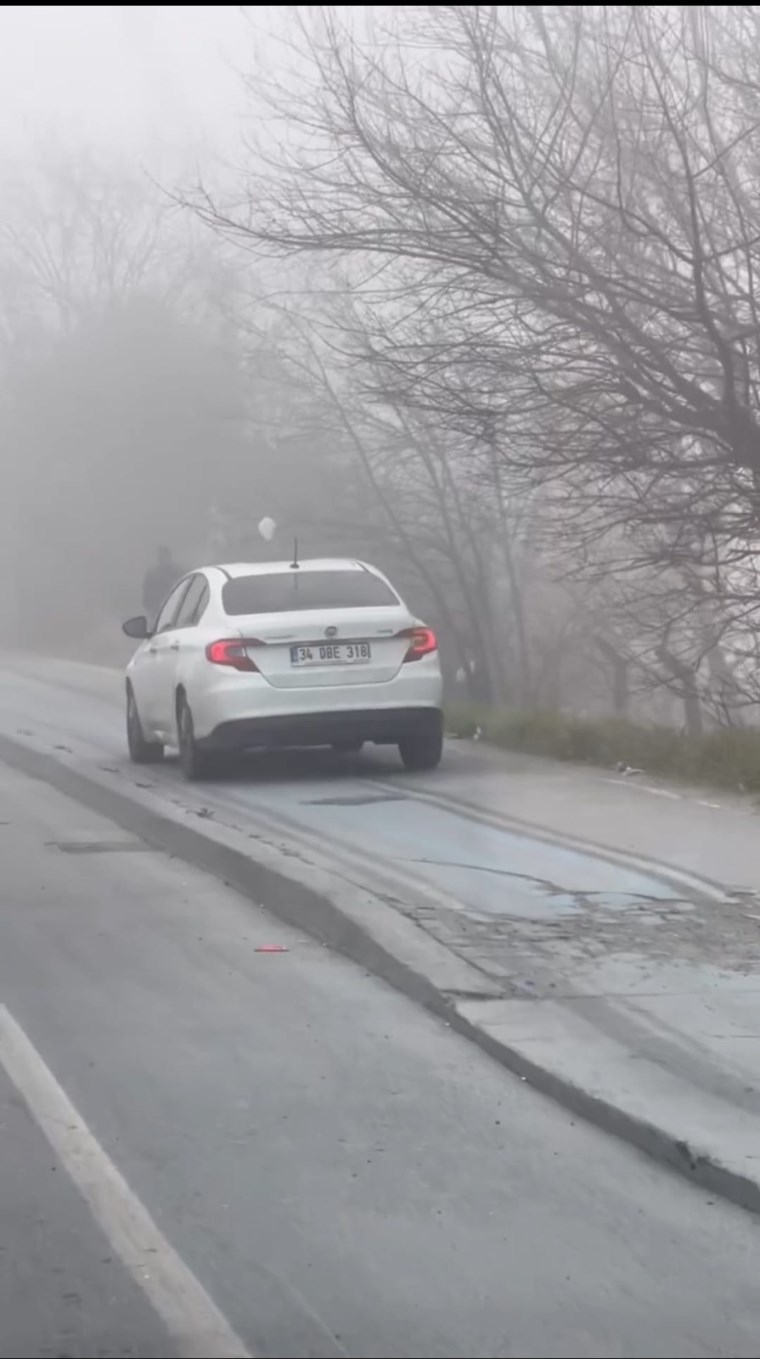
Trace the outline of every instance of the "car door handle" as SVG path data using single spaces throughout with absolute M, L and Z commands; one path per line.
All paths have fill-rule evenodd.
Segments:
M 175 641 L 170 644 L 169 649 L 172 651 L 176 652 L 180 650 L 180 641 Z
M 159 649 L 156 645 L 152 645 L 148 647 L 148 654 L 154 655 L 158 653 Z

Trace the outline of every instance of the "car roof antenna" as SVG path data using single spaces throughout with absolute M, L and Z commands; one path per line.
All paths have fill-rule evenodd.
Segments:
M 297 536 L 294 540 L 294 551 L 293 560 L 291 563 L 291 569 L 296 570 L 300 568 L 300 564 L 298 558 L 298 541 Z

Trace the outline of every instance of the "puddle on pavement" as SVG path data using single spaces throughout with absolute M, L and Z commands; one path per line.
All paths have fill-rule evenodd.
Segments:
M 693 912 L 694 908 L 693 904 L 687 901 L 675 899 L 671 900 L 660 897 L 644 896 L 640 894 L 629 894 L 622 892 L 595 892 L 588 894 L 589 906 L 610 910 L 625 910 L 633 908 L 643 910 L 650 911 L 654 908 L 660 911 L 664 910 L 668 913 L 686 913 Z
M 666 909 L 668 914 L 693 912 L 694 908 L 691 903 L 679 900 L 667 900 L 623 892 L 601 892 L 577 893 L 550 891 L 544 891 L 544 896 L 551 909 L 566 913 L 593 912 L 594 908 L 610 911 L 623 911 L 634 910 L 650 913 L 655 910 L 659 913 Z M 535 884 L 535 891 L 540 894 L 542 890 L 541 884 Z
M 632 891 L 566 890 L 539 879 L 505 873 L 495 874 L 487 867 L 481 870 L 477 864 L 465 865 L 427 861 L 423 866 L 426 875 L 446 889 L 448 895 L 459 898 L 465 911 L 480 915 L 511 917 L 536 921 L 593 915 L 595 910 L 621 913 L 636 912 L 641 920 L 657 924 L 663 912 L 668 915 L 691 912 L 694 908 L 689 902 Z
M 599 913 L 638 913 L 643 920 L 671 910 L 673 888 L 646 873 L 566 846 L 533 839 L 530 835 L 478 822 L 456 812 L 416 801 L 395 789 L 341 787 L 319 782 L 299 804 L 300 818 L 317 832 L 346 837 L 356 850 L 364 843 L 372 856 L 408 869 L 438 886 L 468 914 L 550 921 Z
M 544 914 L 549 916 L 558 912 L 562 914 L 577 914 L 584 909 L 575 895 L 565 892 L 544 892 L 543 895 L 546 907 Z M 541 895 L 536 884 L 535 892 Z M 511 913 L 510 907 L 505 913 Z

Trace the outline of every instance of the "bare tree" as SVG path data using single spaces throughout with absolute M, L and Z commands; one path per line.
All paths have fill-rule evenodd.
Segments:
M 231 339 L 223 334 L 216 302 L 220 249 L 193 219 L 180 217 L 148 181 L 85 156 L 51 158 L 12 171 L 5 166 L 4 218 L 0 230 L 0 454 L 4 488 L 0 537 L 6 559 L 1 602 L 13 615 L 7 622 L 25 642 L 41 636 L 70 643 L 129 604 L 157 542 L 174 539 L 177 555 L 196 550 L 214 490 L 230 476 L 242 483 L 246 434 L 240 358 Z M 56 588 L 64 562 L 69 589 Z
M 559 703 L 572 640 L 558 648 L 535 612 L 552 618 L 559 599 L 578 620 L 597 660 L 610 670 L 614 711 L 623 713 L 642 690 L 674 697 L 695 734 L 706 720 L 736 721 L 757 706 L 760 335 L 757 284 L 760 214 L 754 189 L 760 157 L 760 17 L 755 7 L 428 7 L 301 13 L 301 64 L 306 86 L 271 99 L 290 127 L 275 153 L 252 152 L 249 180 L 235 186 L 235 207 L 196 194 L 195 207 L 215 229 L 253 251 L 316 252 L 347 274 L 360 320 L 356 378 L 388 431 L 383 476 L 411 484 L 409 445 L 440 488 L 454 486 L 462 505 L 526 506 L 533 576 L 541 586 L 525 609 L 526 570 L 515 570 L 512 523 L 500 543 L 527 691 L 551 671 L 553 700 Z M 479 603 L 487 598 L 491 559 L 483 555 L 479 524 L 473 561 Z M 467 525 L 458 523 L 455 554 L 463 561 L 469 551 Z
M 300 144 L 291 136 L 277 175 L 261 180 L 242 213 L 205 201 L 200 206 L 213 225 L 247 242 L 389 260 L 388 285 L 414 277 L 417 304 L 443 321 L 448 362 L 426 342 L 429 363 L 417 368 L 427 405 L 444 401 L 471 431 L 479 420 L 497 433 L 501 455 L 512 467 L 535 476 L 569 475 L 577 492 L 607 501 L 611 517 L 678 524 L 683 519 L 748 547 L 756 530 L 760 435 L 756 419 L 758 367 L 756 276 L 760 218 L 749 184 L 760 146 L 760 70 L 754 9 L 731 10 L 546 8 L 502 9 L 451 6 L 414 8 L 393 43 L 375 44 L 327 9 L 303 37 L 317 77 L 315 93 L 305 104 L 301 90 L 284 111 L 304 129 Z

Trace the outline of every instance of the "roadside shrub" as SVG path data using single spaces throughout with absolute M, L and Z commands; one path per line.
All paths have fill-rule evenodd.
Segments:
M 608 767 L 620 764 L 688 782 L 710 784 L 760 793 L 760 730 L 716 729 L 696 739 L 669 727 L 649 726 L 612 718 L 586 719 L 554 711 L 482 708 L 470 705 L 454 705 L 447 710 L 448 729 L 459 736 L 472 737 L 479 728 L 482 740 L 503 748 L 564 761 Z

